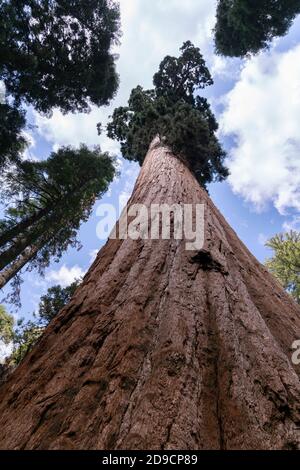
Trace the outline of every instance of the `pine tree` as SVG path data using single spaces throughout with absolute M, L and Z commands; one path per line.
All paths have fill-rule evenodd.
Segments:
M 46 160 L 37 162 L 25 161 L 6 173 L 6 186 L 3 191 L 3 197 L 11 202 L 14 197 L 14 206 L 7 209 L 7 218 L 0 225 L 0 289 L 21 271 L 24 266 L 30 263 L 30 269 L 38 268 L 40 272 L 47 266 L 52 258 L 59 259 L 64 251 L 70 246 L 78 245 L 76 235 L 81 223 L 88 219 L 96 199 L 101 197 L 107 189 L 115 174 L 115 168 L 112 160 L 108 154 L 102 153 L 98 147 L 90 151 L 85 145 L 76 150 L 70 147 L 65 147 L 54 153 Z

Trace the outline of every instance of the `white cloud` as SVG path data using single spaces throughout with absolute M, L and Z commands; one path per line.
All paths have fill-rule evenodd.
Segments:
M 65 287 L 69 285 L 76 280 L 83 277 L 85 275 L 85 271 L 77 265 L 76 265 L 71 268 L 69 268 L 64 264 L 59 270 L 55 271 L 56 270 L 51 270 L 50 272 L 46 274 L 45 279 L 50 283 L 54 282 L 59 284 L 63 287 Z
M 300 216 L 298 215 L 296 215 L 292 217 L 292 219 L 285 222 L 284 222 L 283 226 L 283 230 L 286 232 L 288 232 L 292 230 L 295 231 L 300 231 Z
M 239 77 L 241 69 L 243 63 L 240 59 L 234 58 L 226 58 L 222 56 L 217 55 L 213 55 L 211 59 L 210 71 L 213 77 L 219 76 L 225 79 L 232 80 L 237 80 Z
M 132 88 L 140 84 L 145 87 L 151 87 L 153 75 L 163 57 L 168 54 L 178 54 L 178 49 L 188 38 L 201 47 L 205 57 L 212 56 L 213 44 L 213 37 L 212 30 L 214 25 L 215 9 L 215 2 L 211 0 L 187 0 L 183 2 L 179 0 L 154 0 L 150 2 L 143 0 L 120 0 L 122 28 L 121 47 L 115 50 L 120 56 L 117 65 L 121 81 L 118 95 L 110 107 L 103 107 L 99 109 L 93 106 L 90 114 L 72 114 L 64 115 L 55 109 L 50 119 L 35 113 L 35 118 L 39 133 L 56 148 L 62 145 L 77 145 L 83 142 L 91 146 L 100 143 L 103 150 L 117 153 L 120 146 L 103 135 L 99 138 L 96 127 L 97 122 L 105 123 L 115 107 L 126 104 Z
M 98 122 L 106 122 L 109 114 L 108 108 L 99 109 L 93 106 L 91 112 L 88 114 L 73 114 L 63 115 L 58 109 L 54 110 L 51 118 L 49 119 L 35 112 L 34 112 L 36 124 L 38 127 L 38 131 L 48 142 L 52 143 L 55 151 L 59 146 L 68 145 L 77 146 L 82 143 L 84 143 L 89 146 L 99 145 L 101 142 L 101 147 L 103 151 L 108 151 L 113 154 L 117 153 L 119 149 L 119 145 L 106 137 L 103 133 L 100 139 L 98 135 L 96 126 Z
M 89 254 L 90 258 L 90 262 L 93 263 L 95 260 L 98 254 L 99 250 L 100 249 L 94 249 L 90 251 Z
M 122 192 L 120 193 L 119 198 L 119 204 L 120 210 L 124 208 L 129 200 L 132 193 L 132 185 L 131 185 L 127 182 Z
M 133 191 L 134 185 L 136 181 L 138 174 L 140 170 L 138 164 L 135 164 L 126 169 L 124 173 L 126 178 L 126 181 L 122 191 L 120 192 L 119 199 L 119 210 L 122 211 L 122 210 L 126 205 Z
M 24 158 L 22 159 L 28 160 L 29 159 L 33 161 L 38 161 L 38 158 L 34 155 L 33 150 L 35 148 L 36 144 L 36 142 L 32 132 L 27 131 L 23 130 L 22 133 L 22 134 L 25 139 L 27 143 L 27 147 L 26 147 L 22 157 Z
M 260 245 L 265 246 L 266 242 L 267 244 L 268 238 L 264 233 L 260 233 L 258 237 L 258 242 Z
M 0 341 L 0 364 L 4 363 L 6 357 L 7 358 L 12 352 L 12 343 L 11 343 L 7 345 L 4 342 Z
M 225 98 L 226 108 L 221 118 L 221 129 L 224 134 L 235 134 L 235 146 L 231 153 L 229 164 L 231 174 L 229 180 L 234 192 L 240 194 L 260 209 L 271 201 L 282 215 L 290 208 L 300 209 L 300 161 L 299 157 L 300 147 L 299 118 L 300 112 L 300 45 L 284 53 L 279 53 L 274 50 L 262 53 L 246 63 L 241 73 L 240 79 Z

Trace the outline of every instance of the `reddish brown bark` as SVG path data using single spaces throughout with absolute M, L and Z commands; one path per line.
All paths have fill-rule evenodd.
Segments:
M 154 148 L 148 155 L 134 190 L 130 203 L 204 203 L 206 207 L 205 218 L 205 247 L 208 257 L 185 251 L 185 241 L 110 240 L 101 251 L 71 302 L 50 325 L 37 345 L 0 390 L 0 447 L 18 449 L 287 449 L 300 447 L 300 432 L 295 430 L 300 421 L 300 393 L 299 368 L 291 363 L 293 341 L 300 339 L 300 309 L 267 271 L 247 250 L 183 163 L 162 148 Z

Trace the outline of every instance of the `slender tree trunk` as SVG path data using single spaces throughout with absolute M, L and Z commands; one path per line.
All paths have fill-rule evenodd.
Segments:
M 0 271 L 0 290 L 14 277 L 18 274 L 25 265 L 29 263 L 44 246 L 55 237 L 55 229 L 59 230 L 63 225 L 67 226 L 68 221 L 60 220 L 56 228 L 54 225 L 47 233 L 45 228 L 39 232 L 27 239 L 22 253 L 20 249 L 12 259 L 12 261 L 9 265 L 7 262 L 7 267 Z
M 0 254 L 0 272 L 5 268 L 15 261 L 22 252 L 28 247 L 30 247 L 35 244 L 39 244 L 38 240 L 44 235 L 51 233 L 55 234 L 55 231 L 62 227 L 64 223 L 68 223 L 68 221 L 64 220 L 65 215 L 63 209 L 62 211 L 53 213 L 50 217 L 45 219 L 39 226 L 35 227 L 31 230 L 24 234 L 22 234 L 14 240 L 13 244 L 6 250 Z M 50 237 L 46 237 L 48 241 Z
M 261 264 L 249 253 L 186 167 L 165 149 L 153 147 L 147 156 L 129 204 L 178 203 L 205 205 L 205 246 L 199 253 L 186 251 L 186 240 L 110 240 L 101 251 L 70 303 L 51 323 L 38 343 L 0 389 L 0 448 L 7 449 L 290 449 L 300 447 L 300 433 L 295 429 L 300 421 L 300 368 L 292 363 L 292 343 L 300 337 L 300 309 Z
M 52 207 L 46 207 L 38 211 L 31 216 L 23 220 L 19 223 L 15 225 L 11 228 L 3 232 L 0 236 L 0 247 L 3 247 L 7 243 L 17 237 L 27 229 L 43 218 L 46 215 L 54 208 Z
M 28 248 L 30 249 L 31 244 L 33 244 L 44 231 L 39 230 L 34 233 L 28 233 L 27 236 L 23 236 L 17 239 L 15 243 L 6 251 L 0 254 L 0 276 L 3 271 L 13 263 L 17 262 L 19 256 L 23 254 L 21 253 Z
M 19 255 L 28 247 L 36 243 L 41 236 L 51 230 L 53 232 L 63 226 L 64 223 L 72 222 L 72 215 L 76 214 L 72 205 L 72 201 L 74 204 L 74 194 L 76 194 L 78 199 L 80 199 L 80 191 L 84 190 L 88 185 L 90 183 L 84 183 L 77 190 L 73 192 L 71 202 L 67 200 L 62 201 L 51 208 L 53 213 L 48 217 L 45 218 L 38 227 L 34 226 L 26 233 L 19 233 L 17 237 L 13 241 L 12 245 L 0 254 L 0 271 L 2 270 L 16 260 Z M 39 215 L 35 221 L 35 223 L 51 212 L 48 209 L 43 215 Z M 66 219 L 66 214 L 68 210 L 69 220 Z M 2 236 L 7 238 L 5 232 Z M 27 224 L 26 219 L 23 223 Z M 21 226 L 22 222 L 18 225 Z M 73 210 L 74 214 L 71 214 Z M 76 202 L 78 205 L 78 200 Z
M 27 263 L 37 254 L 41 247 L 42 246 L 36 245 L 32 245 L 34 246 L 27 247 L 21 255 L 10 265 L 5 269 L 0 272 L 0 289 L 2 289 L 12 278 L 16 276 Z

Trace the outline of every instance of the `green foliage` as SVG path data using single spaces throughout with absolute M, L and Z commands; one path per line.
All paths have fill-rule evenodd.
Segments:
M 13 350 L 11 356 L 7 359 L 8 365 L 13 367 L 18 365 L 26 355 L 30 351 L 42 334 L 45 329 L 33 321 L 27 321 L 26 323 L 24 319 L 20 319 L 17 323 L 17 326 L 14 331 L 13 340 Z
M 102 153 L 98 146 L 91 150 L 83 144 L 77 149 L 70 147 L 62 147 L 56 152 L 52 152 L 49 158 L 43 161 L 23 161 L 15 168 L 6 172 L 5 177 L 9 187 L 3 190 L 4 198 L 14 198 L 16 215 L 20 210 L 22 214 L 47 207 L 52 208 L 58 204 L 65 209 L 71 207 L 76 209 L 81 208 L 103 194 L 114 177 L 115 171 L 113 159 L 106 153 Z M 23 196 L 16 198 L 19 193 Z
M 23 112 L 19 110 L 16 106 L 10 105 L 7 103 L 0 103 L 0 171 L 9 163 L 18 162 L 20 154 L 23 152 L 26 146 L 26 141 L 21 132 L 25 126 L 25 117 Z
M 64 288 L 59 285 L 49 288 L 46 294 L 42 296 L 40 301 L 38 313 L 41 323 L 46 325 L 63 309 L 65 305 L 67 305 L 81 281 L 74 281 L 72 284 Z
M 69 246 L 77 247 L 79 243 L 76 238 L 77 232 L 82 222 L 88 219 L 96 199 L 102 196 L 107 189 L 115 174 L 114 160 L 107 154 L 101 152 L 99 146 L 90 151 L 84 144 L 78 149 L 65 147 L 51 154 L 47 160 L 35 162 L 27 161 L 22 162 L 15 168 L 6 172 L 7 185 L 2 191 L 3 198 L 14 203 L 6 210 L 6 218 L 0 225 L 0 271 L 16 262 L 28 247 L 38 247 L 38 251 L 33 258 L 28 259 L 28 269 L 38 269 L 40 275 L 53 257 L 57 262 Z M 19 266 L 17 266 L 14 276 L 19 272 Z M 12 278 L 8 277 L 7 282 Z
M 0 305 L 0 340 L 6 344 L 6 345 L 10 343 L 13 339 L 14 335 L 14 318 L 8 313 L 4 307 L 4 306 Z
M 194 173 L 200 183 L 204 186 L 212 181 L 224 179 L 228 174 L 227 170 L 223 165 L 225 155 L 215 135 L 218 126 L 206 98 L 193 96 L 197 90 L 212 84 L 213 82 L 199 49 L 195 47 L 188 41 L 181 47 L 181 54 L 179 58 L 167 56 L 160 65 L 159 70 L 154 77 L 154 90 L 145 90 L 140 86 L 132 90 L 127 107 L 120 107 L 115 110 L 107 128 L 108 137 L 120 141 L 122 153 L 125 159 L 137 161 L 142 164 L 150 144 L 155 137 L 159 136 L 161 143 L 169 147 L 173 153 L 183 158 Z
M 270 271 L 282 284 L 285 289 L 292 295 L 296 302 L 300 303 L 300 232 L 291 231 L 291 232 L 284 234 L 278 234 L 267 242 L 266 246 L 270 248 L 274 251 L 274 256 L 266 262 L 266 265 Z
M 32 105 L 40 112 L 49 113 L 53 107 L 59 107 L 63 112 L 88 111 L 90 102 L 98 106 L 106 105 L 116 92 L 118 85 L 118 78 L 114 63 L 115 57 L 111 52 L 111 46 L 119 40 L 119 6 L 113 0 L 28 0 L 24 1 L 14 0 L 0 1 L 0 80 L 4 81 L 7 93 L 15 98 L 17 104 L 24 102 Z
M 120 16 L 118 4 L 112 0 L 28 0 L 24 1 L 14 0 L 0 0 L 0 84 L 5 86 L 5 94 L 1 87 L 0 106 L 0 172 L 10 164 L 18 164 L 27 143 L 22 133 L 26 125 L 25 113 L 20 106 L 26 104 L 32 105 L 38 111 L 49 115 L 54 107 L 60 108 L 63 113 L 79 111 L 89 112 L 91 103 L 98 106 L 107 105 L 114 96 L 118 87 L 119 80 L 115 66 L 116 57 L 111 51 L 112 46 L 118 42 L 120 34 Z M 4 94 L 10 99 L 5 100 Z
M 276 37 L 285 35 L 290 27 L 296 15 L 300 13 L 300 4 L 299 0 L 219 0 L 217 8 L 217 21 L 215 29 L 215 39 L 217 52 L 221 55 L 242 57 L 249 53 L 256 53 L 260 50 L 267 47 L 272 39 Z
M 186 101 L 194 102 L 193 98 L 194 92 L 198 89 L 202 89 L 213 84 L 212 78 L 199 49 L 193 46 L 191 42 L 187 40 L 180 49 L 181 54 L 178 58 L 170 56 L 166 56 L 160 64 L 158 72 L 154 76 L 153 81 L 157 96 L 171 96 L 175 102 L 181 98 Z

